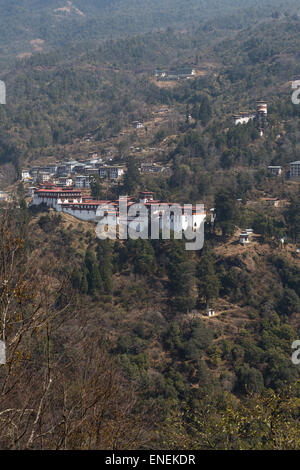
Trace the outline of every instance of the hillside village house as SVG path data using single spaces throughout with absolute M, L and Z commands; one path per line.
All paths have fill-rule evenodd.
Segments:
M 175 80 L 186 79 L 196 75 L 196 70 L 191 67 L 185 67 L 179 69 L 167 71 L 157 70 L 155 72 L 155 77 L 159 80 Z
M 132 126 L 136 129 L 140 129 L 144 128 L 144 126 L 141 122 L 137 121 L 133 121 L 135 122 L 132 122 Z
M 239 243 L 243 245 L 248 245 L 250 242 L 250 237 L 252 237 L 253 233 L 253 229 L 249 228 L 242 231 L 239 237 Z
M 72 178 L 64 177 L 60 177 L 58 180 L 60 186 L 67 187 L 71 187 L 73 186 L 73 182 Z
M 34 182 L 40 181 L 38 182 L 45 183 L 51 179 L 51 175 L 49 173 L 42 171 L 38 171 L 34 177 L 34 179 L 33 177 Z
M 61 165 L 58 165 L 56 174 L 57 173 L 59 175 L 63 175 L 67 173 L 66 165 L 64 164 L 59 164 Z
M 57 165 L 55 164 L 52 164 L 45 166 L 41 168 L 41 170 L 52 175 L 54 175 L 56 173 L 57 169 Z
M 98 169 L 98 173 L 101 179 L 102 178 L 117 179 L 121 177 L 124 173 L 124 168 L 120 166 L 103 166 Z
M 90 176 L 78 175 L 75 178 L 75 188 L 89 189 L 91 184 L 91 178 Z
M 33 198 L 36 187 L 34 186 L 32 186 L 28 188 L 27 191 L 27 196 L 31 197 Z
M 152 163 L 151 162 L 147 163 L 142 163 L 140 169 L 141 173 L 160 173 L 164 171 L 164 167 L 161 166 L 156 163 Z
M 30 171 L 30 173 L 32 177 L 32 178 L 36 180 L 38 172 L 41 170 L 40 167 L 33 167 Z
M 73 168 L 72 172 L 77 173 L 82 173 L 84 172 L 87 165 L 83 163 L 77 163 Z
M 282 173 L 282 167 L 280 166 L 268 166 L 268 172 L 273 175 L 276 176 L 280 176 Z
M 98 168 L 97 168 L 90 166 L 86 166 L 84 173 L 89 176 L 95 176 L 99 175 L 99 172 Z
M 77 161 L 69 161 L 65 163 L 65 168 L 67 173 L 69 173 L 73 172 L 73 169 L 80 163 Z
M 118 180 L 124 173 L 124 167 L 114 165 L 108 166 L 104 166 L 101 158 L 93 158 L 84 162 L 79 162 L 74 160 L 62 163 L 56 163 L 38 167 L 34 167 L 30 170 L 26 169 L 22 170 L 22 181 L 29 181 L 33 180 L 34 183 L 56 183 L 62 187 L 72 187 L 75 179 L 75 187 L 78 188 L 86 189 L 90 188 L 91 177 L 99 176 L 102 178 L 108 178 L 112 180 Z M 96 152 L 91 155 L 95 156 Z
M 102 159 L 92 159 L 90 160 L 89 160 L 88 164 L 96 168 L 98 168 L 102 166 L 103 166 L 103 164 Z
M 250 243 L 249 236 L 250 238 L 250 234 L 247 232 L 245 231 L 241 233 L 239 237 L 239 243 L 243 245 L 246 245 Z
M 300 161 L 295 161 L 290 163 L 290 178 L 292 179 L 299 180 L 300 178 Z
M 215 316 L 215 310 L 212 308 L 208 308 L 207 311 L 207 315 L 208 317 L 212 317 Z
M 265 197 L 261 199 L 263 202 L 271 206 L 278 207 L 279 207 L 280 204 L 280 200 L 278 198 L 274 197 Z
M 23 181 L 29 181 L 31 178 L 30 170 L 22 170 L 21 175 L 22 182 Z

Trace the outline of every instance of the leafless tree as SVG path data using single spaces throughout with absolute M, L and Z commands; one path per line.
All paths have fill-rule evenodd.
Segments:
M 27 250 L 25 241 L 21 236 L 17 221 L 9 211 L 4 211 L 0 216 L 0 337 L 6 344 L 7 363 L 0 366 L 0 449 L 121 449 L 138 448 L 149 439 L 148 426 L 149 414 L 136 413 L 137 397 L 133 386 L 127 383 L 103 344 L 102 332 L 94 330 L 92 325 L 82 325 L 76 309 L 75 295 L 66 276 L 60 271 L 59 266 L 53 266 L 52 260 L 40 259 L 35 249 Z

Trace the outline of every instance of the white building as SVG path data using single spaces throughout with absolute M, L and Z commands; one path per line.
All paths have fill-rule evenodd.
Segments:
M 79 163 L 77 164 L 73 167 L 72 172 L 77 173 L 84 173 L 85 170 L 87 166 L 87 164 L 83 163 Z
M 67 161 L 69 162 L 65 162 L 65 166 L 67 174 L 68 173 L 72 173 L 74 168 L 80 163 L 76 161 Z
M 171 72 L 172 74 L 177 73 L 178 77 L 181 78 L 188 78 L 192 76 L 196 75 L 196 70 L 190 67 L 187 67 L 177 70 Z
M 249 233 L 245 231 L 240 234 L 239 241 L 240 244 L 245 245 L 249 244 L 250 242 L 249 238 L 250 234 Z
M 149 192 L 142 192 L 140 198 L 140 203 L 144 205 L 147 210 L 147 215 L 146 220 L 139 220 L 139 211 L 127 214 L 125 219 L 119 213 L 119 200 L 115 201 L 96 201 L 89 198 L 83 198 L 81 191 L 78 189 L 70 189 L 50 186 L 48 187 L 35 189 L 32 203 L 29 205 L 39 205 L 43 203 L 52 208 L 60 212 L 65 212 L 81 220 L 88 221 L 97 221 L 97 211 L 100 206 L 107 207 L 106 211 L 108 214 L 111 212 L 116 221 L 116 225 L 125 225 L 137 221 L 136 228 L 137 232 L 143 230 L 145 223 L 148 228 L 152 226 L 150 217 L 154 216 L 157 221 L 160 231 L 167 226 L 173 231 L 181 231 L 189 228 L 196 232 L 204 222 L 205 218 L 205 212 L 192 205 L 190 214 L 186 215 L 182 206 L 176 204 L 157 201 L 153 199 L 153 193 Z M 127 207 L 127 212 L 134 203 L 130 198 L 124 197 L 119 199 L 125 201 L 125 207 Z
M 273 175 L 276 176 L 280 176 L 282 173 L 282 167 L 280 166 L 268 166 L 268 172 Z
M 161 230 L 166 227 L 170 227 L 170 230 L 177 232 L 188 229 L 189 227 L 195 232 L 200 228 L 206 217 L 205 211 L 197 208 L 196 206 L 192 206 L 190 213 L 186 213 L 181 205 L 174 203 L 162 202 L 154 199 L 153 192 L 140 192 L 140 203 L 145 205 L 149 212 L 149 218 L 153 217 L 157 219 L 159 228 Z M 153 220 L 148 220 L 148 225 L 150 226 L 152 221 Z M 140 229 L 142 232 L 143 228 L 141 225 Z
M 242 124 L 246 124 L 250 121 L 256 120 L 257 121 L 260 134 L 262 136 L 264 135 L 264 131 L 266 127 L 267 122 L 268 106 L 266 101 L 256 101 L 256 111 L 241 112 L 233 116 L 234 121 L 235 125 Z
M 63 175 L 67 173 L 66 165 L 65 164 L 62 164 L 58 165 L 56 173 L 59 175 Z
M 260 114 L 267 116 L 268 112 L 268 106 L 267 102 L 263 100 L 258 100 L 256 104 L 257 104 L 257 113 Z
M 27 191 L 27 196 L 32 197 L 34 196 L 34 192 L 36 188 L 37 187 L 31 186 L 33 187 L 29 187 Z
M 25 182 L 30 180 L 31 179 L 30 170 L 22 170 L 21 175 L 22 181 L 24 181 Z
M 89 176 L 79 175 L 75 177 L 75 188 L 89 189 L 91 184 L 91 177 Z
M 238 114 L 233 116 L 235 125 L 242 124 L 247 124 L 250 120 L 254 120 L 256 117 L 256 113 L 254 112 L 242 112 Z
M 102 159 L 100 158 L 96 158 L 89 160 L 89 164 L 96 168 L 97 166 L 102 164 Z
M 150 162 L 148 163 L 141 163 L 141 167 L 140 169 L 141 173 L 162 173 L 164 169 L 165 168 L 155 163 L 150 163 Z
M 62 211 L 62 204 L 71 203 L 77 203 L 82 202 L 82 196 L 81 191 L 77 190 L 69 189 L 65 189 L 60 187 L 50 188 L 36 188 L 34 191 L 33 200 L 30 205 L 39 205 L 43 203 L 50 207 L 51 207 L 60 212 Z
M 57 164 L 50 164 L 48 165 L 41 168 L 41 169 L 43 172 L 48 173 L 52 175 L 54 175 L 57 171 Z
M 89 176 L 97 176 L 99 173 L 98 168 L 93 167 L 91 166 L 87 166 L 85 169 L 85 174 Z
M 36 173 L 34 173 L 33 180 L 36 184 L 36 182 L 45 183 L 51 180 L 51 176 L 50 174 L 43 171 L 39 171 Z
M 196 70 L 191 67 L 183 67 L 185 68 L 181 68 L 174 70 L 167 71 L 157 70 L 155 72 L 155 77 L 159 80 L 177 80 L 189 78 L 196 75 Z
M 124 173 L 124 169 L 122 167 L 118 166 L 103 166 L 98 169 L 98 173 L 101 178 L 117 179 L 121 177 Z
M 153 202 L 154 200 L 154 193 L 149 191 L 143 191 L 145 192 L 140 192 L 140 202 L 145 204 L 146 203 Z
M 290 178 L 292 179 L 296 179 L 296 180 L 300 179 L 300 161 L 295 161 L 290 163 Z
M 71 187 L 73 186 L 73 182 L 72 178 L 66 177 L 60 177 L 59 180 L 59 185 L 65 187 Z
M 208 317 L 212 317 L 215 316 L 215 310 L 211 308 L 208 308 L 207 311 L 207 315 Z
M 100 206 L 104 206 L 110 203 L 110 201 L 97 201 L 90 199 L 82 199 L 80 200 L 75 200 L 71 202 L 67 201 L 61 203 L 61 211 L 69 214 L 81 220 L 86 221 L 96 221 L 97 210 Z
M 167 74 L 165 71 L 159 70 L 155 70 L 155 77 L 160 78 L 165 78 Z
M 144 126 L 141 122 L 137 121 L 133 121 L 135 122 L 132 122 L 132 126 L 136 129 L 140 129 L 144 128 Z
M 94 151 L 95 152 L 91 152 L 88 154 L 89 158 L 93 158 L 94 159 L 98 158 L 98 152 Z

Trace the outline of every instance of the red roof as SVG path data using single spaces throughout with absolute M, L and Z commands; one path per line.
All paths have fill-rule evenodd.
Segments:
M 81 192 L 80 190 L 68 189 L 64 188 L 46 189 L 47 188 L 42 189 L 38 188 L 37 190 L 36 188 L 36 192 L 41 193 L 77 193 L 81 194 Z

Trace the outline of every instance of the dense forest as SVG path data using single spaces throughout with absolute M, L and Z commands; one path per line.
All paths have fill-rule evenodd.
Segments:
M 72 449 L 141 449 L 297 449 L 299 445 L 299 367 L 291 363 L 291 344 L 299 335 L 300 265 L 291 248 L 281 251 L 269 230 L 271 220 L 257 215 L 253 222 L 256 232 L 264 234 L 258 243 L 246 251 L 229 242 L 233 224 L 239 222 L 232 194 L 218 194 L 216 206 L 223 235 L 207 232 L 205 248 L 202 252 L 187 252 L 179 240 L 159 241 L 129 240 L 125 243 L 96 240 L 92 226 L 42 208 L 27 210 L 20 185 L 17 207 L 1 213 L 1 242 L 2 276 L 1 305 L 4 312 L 4 327 L 9 349 L 9 364 L 1 369 L 1 408 L 6 416 L 1 418 L 0 438 L 1 448 Z M 213 320 L 197 315 L 209 304 L 223 313 Z M 243 209 L 239 216 L 248 217 Z
M 0 0 L 0 59 L 3 64 L 8 59 L 24 54 L 34 52 L 41 48 L 45 51 L 69 44 L 87 42 L 91 44 L 102 41 L 108 38 L 123 37 L 147 31 L 158 30 L 170 27 L 194 29 L 202 28 L 206 31 L 212 28 L 224 29 L 228 31 L 248 26 L 264 17 L 270 17 L 272 12 L 296 13 L 298 5 L 296 0 L 288 0 L 284 2 L 280 0 L 227 0 L 225 9 L 223 0 L 166 0 L 162 2 L 158 0 L 78 0 L 73 2 L 65 0 L 25 0 L 21 2 L 17 0 L 11 0 L 8 5 L 6 1 Z
M 0 276 L 1 334 L 7 343 L 8 363 L 0 368 L 0 448 L 10 449 L 299 449 L 300 367 L 291 362 L 292 342 L 299 339 L 300 283 L 300 224 L 299 183 L 288 180 L 289 163 L 300 158 L 299 134 L 300 108 L 291 102 L 291 82 L 300 77 L 300 23 L 296 1 L 252 1 L 221 0 L 201 1 L 80 1 L 73 2 L 28 0 L 1 2 L 0 60 L 6 65 L 0 77 L 7 85 L 7 105 L 0 107 L 0 188 L 12 193 L 11 203 L 0 210 Z M 189 253 L 181 240 L 97 240 L 94 225 L 51 210 L 45 206 L 28 207 L 27 188 L 20 181 L 20 170 L 44 163 L 84 158 L 95 151 L 110 162 L 127 167 L 125 177 L 116 184 L 95 180 L 91 188 L 92 197 L 112 200 L 123 193 L 136 197 L 141 190 L 153 191 L 157 199 L 183 203 L 203 202 L 207 210 L 204 250 Z M 268 121 L 262 137 L 256 121 L 234 126 L 232 114 L 255 108 L 258 99 L 268 101 Z M 155 69 L 171 70 L 191 66 L 198 72 L 191 78 L 170 83 L 156 80 Z M 149 160 L 165 165 L 170 171 L 154 176 L 139 173 L 140 164 Z M 46 42 L 29 57 L 14 59 L 36 37 Z M 255 236 L 248 248 L 238 244 L 239 232 L 252 227 Z M 268 174 L 267 165 L 281 165 L 284 171 L 279 178 Z M 139 119 L 146 127 L 138 133 L 130 124 Z M 208 306 L 217 311 L 214 319 L 205 316 Z M 283 203 L 277 208 L 267 203 L 273 197 Z M 210 219 L 210 208 L 214 208 L 216 220 Z

